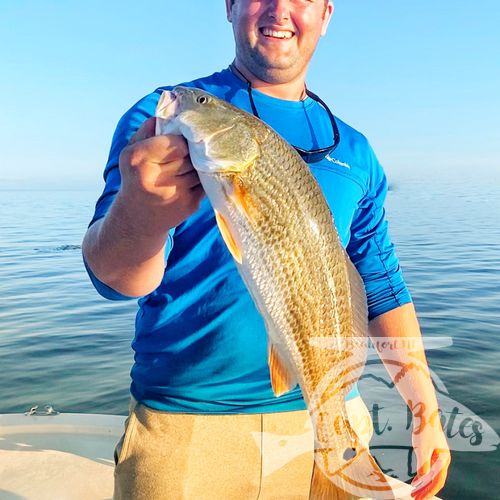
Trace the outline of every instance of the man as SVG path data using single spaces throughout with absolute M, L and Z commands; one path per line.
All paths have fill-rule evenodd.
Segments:
M 217 229 L 214 217 L 190 160 L 185 140 L 177 136 L 154 136 L 154 113 L 162 88 L 137 102 L 124 116 L 117 127 L 105 173 L 106 186 L 84 240 L 83 253 L 89 274 L 99 292 L 110 299 L 140 297 L 134 342 L 135 362 L 132 372 L 132 401 L 124 435 L 115 452 L 115 499 L 308 498 L 312 466 L 311 453 L 298 453 L 294 446 L 282 463 L 267 467 L 277 457 L 268 441 L 269 435 L 303 436 L 309 419 L 298 387 L 277 399 L 272 392 L 267 364 L 267 341 L 263 322 L 242 282 Z M 364 280 L 368 299 L 371 335 L 375 337 L 414 337 L 421 351 L 415 357 L 426 369 L 411 377 L 400 377 L 397 388 L 416 416 L 413 443 L 417 456 L 419 486 L 414 494 L 418 500 L 432 497 L 444 485 L 450 454 L 437 415 L 437 403 L 423 352 L 417 320 L 389 238 L 382 205 L 387 190 L 385 176 L 365 138 L 340 120 L 331 120 L 323 106 L 306 92 L 305 81 L 308 65 L 320 37 L 325 34 L 334 8 L 330 0 L 226 0 L 227 17 L 233 26 L 237 56 L 230 68 L 187 84 L 202 88 L 258 115 L 295 146 L 314 153 L 305 154 L 333 212 L 340 238 Z M 366 444 L 370 436 L 366 410 L 355 387 L 345 400 L 350 420 Z M 402 349 L 386 366 L 395 379 L 401 374 L 397 367 L 408 366 L 409 353 Z M 317 150 L 334 144 L 335 126 L 341 139 L 337 147 L 319 155 Z

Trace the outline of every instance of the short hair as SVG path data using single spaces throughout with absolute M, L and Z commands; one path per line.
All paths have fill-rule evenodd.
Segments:
M 325 5 L 325 9 L 327 5 L 329 0 L 324 0 Z M 236 0 L 231 0 L 231 5 L 234 5 L 235 1 Z

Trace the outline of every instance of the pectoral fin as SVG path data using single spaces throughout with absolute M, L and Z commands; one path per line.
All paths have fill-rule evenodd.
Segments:
M 255 222 L 253 214 L 254 208 L 252 201 L 245 188 L 239 183 L 235 182 L 233 185 L 233 192 L 229 196 L 232 202 L 237 208 L 242 215 L 248 219 L 251 223 Z
M 224 241 L 231 254 L 236 261 L 240 264 L 242 263 L 242 255 L 240 250 L 237 244 L 235 239 L 232 234 L 228 224 L 222 214 L 216 210 L 215 211 L 216 220 Z
M 275 344 L 270 343 L 268 362 L 270 372 L 271 382 L 274 394 L 278 397 L 294 388 L 298 384 L 295 376 L 288 365 L 289 365 L 280 354 Z

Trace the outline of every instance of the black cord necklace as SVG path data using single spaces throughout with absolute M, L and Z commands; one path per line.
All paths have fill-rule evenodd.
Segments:
M 330 120 L 334 136 L 332 145 L 324 148 L 308 150 L 294 146 L 293 146 L 305 162 L 309 163 L 315 163 L 320 161 L 336 149 L 340 141 L 340 136 L 334 116 L 324 101 L 321 100 L 317 95 L 312 92 L 305 85 L 305 94 L 321 105 L 326 111 Z M 258 118 L 260 118 L 252 94 L 252 84 L 240 71 L 233 62 L 229 66 L 230 71 L 236 76 L 245 82 L 246 82 L 249 99 L 253 114 Z

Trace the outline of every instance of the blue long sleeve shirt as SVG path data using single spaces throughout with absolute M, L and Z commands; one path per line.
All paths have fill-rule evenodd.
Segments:
M 153 408 L 173 412 L 206 413 L 253 413 L 291 411 L 306 408 L 299 387 L 276 399 L 272 391 L 267 362 L 267 338 L 263 321 L 242 281 L 217 227 L 211 206 L 205 197 L 196 213 L 167 234 L 164 278 L 157 289 L 139 300 L 135 337 L 132 343 L 135 362 L 131 372 L 131 392 L 136 399 Z M 365 137 L 336 117 L 341 141 L 333 153 L 320 162 L 309 165 L 332 211 L 341 241 L 364 280 L 370 319 L 411 301 L 393 246 L 389 238 L 383 205 L 387 190 L 386 177 Z M 291 144 L 307 149 L 325 147 L 333 143 L 333 134 L 329 118 L 322 106 L 310 98 L 300 101 L 287 101 L 271 97 L 254 90 L 254 101 L 261 117 Z M 104 172 L 105 188 L 97 203 L 91 224 L 105 215 L 120 187 L 119 154 L 142 123 L 154 114 L 161 92 L 174 87 L 161 87 L 138 102 L 121 118 L 113 138 L 109 159 Z M 246 85 L 227 69 L 210 76 L 181 85 L 199 87 L 250 112 L 251 108 Z M 93 283 L 100 294 L 111 300 L 128 299 L 98 280 L 87 267 Z M 358 394 L 356 385 L 346 398 L 352 398 Z

